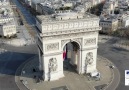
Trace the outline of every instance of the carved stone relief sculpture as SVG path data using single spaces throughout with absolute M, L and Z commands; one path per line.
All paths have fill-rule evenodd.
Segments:
M 86 65 L 91 65 L 92 64 L 94 60 L 93 59 L 93 52 L 89 52 L 88 54 L 87 52 L 86 59 L 85 63 L 86 61 Z
M 50 73 L 56 71 L 58 66 L 57 63 L 57 59 L 56 58 L 52 58 L 50 59 L 49 60 L 49 71 Z
M 58 43 L 53 43 L 45 44 L 45 51 L 50 51 L 59 50 L 59 43 L 57 42 Z
M 84 42 L 84 46 L 91 45 L 95 45 L 96 43 L 96 38 L 88 38 L 90 39 L 85 39 Z

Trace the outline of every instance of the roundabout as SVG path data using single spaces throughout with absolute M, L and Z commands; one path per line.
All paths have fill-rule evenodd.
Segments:
M 99 73 L 100 71 L 101 76 L 100 80 L 96 81 L 97 80 L 92 79 L 86 75 L 85 74 L 81 75 L 77 74 L 77 72 L 73 69 L 74 68 L 70 66 L 69 65 L 67 69 L 64 69 L 64 75 L 66 76 L 58 80 L 54 81 L 44 81 L 42 80 L 44 79 L 40 78 L 41 74 L 38 70 L 38 56 L 36 56 L 32 58 L 29 61 L 24 63 L 24 65 L 21 65 L 19 69 L 18 67 L 17 73 L 18 71 L 20 75 L 19 76 L 15 76 L 15 81 L 20 90 L 43 90 L 41 89 L 48 90 L 59 90 L 61 88 L 63 90 L 100 90 L 102 88 L 104 90 L 109 90 L 110 86 L 111 86 L 114 79 L 114 70 L 117 68 L 111 68 L 110 66 L 114 65 L 107 59 L 103 57 L 99 56 L 98 55 L 97 64 L 97 68 Z M 119 78 L 118 77 L 118 82 L 116 83 L 118 86 L 119 82 Z M 116 87 L 113 87 L 115 88 L 111 90 L 115 90 Z M 118 72 L 119 74 L 119 71 Z

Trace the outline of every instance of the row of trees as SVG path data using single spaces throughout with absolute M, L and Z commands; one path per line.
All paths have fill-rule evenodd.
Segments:
M 104 2 L 103 2 L 99 4 L 97 4 L 97 5 L 92 7 L 88 9 L 88 13 L 89 12 L 92 14 L 94 14 L 98 16 L 101 15 L 102 9 L 103 11 Z
M 114 36 L 122 37 L 127 38 L 129 39 L 129 28 L 125 28 L 127 29 L 119 29 L 114 32 L 113 33 Z
M 106 35 L 119 37 L 125 38 L 129 39 L 129 28 L 124 28 L 126 29 L 119 29 L 115 31 L 110 30 L 106 33 L 102 33 L 104 32 L 100 31 L 100 34 L 105 34 Z

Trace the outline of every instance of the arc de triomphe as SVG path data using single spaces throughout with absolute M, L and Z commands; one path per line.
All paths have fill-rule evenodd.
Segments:
M 63 68 L 63 49 L 66 45 L 66 44 L 70 42 L 72 43 L 73 42 L 77 43 L 79 47 L 78 52 L 79 50 L 79 55 L 77 61 L 77 70 L 78 74 L 88 73 L 92 72 L 96 70 L 96 66 L 98 41 L 98 31 L 101 30 L 101 27 L 99 27 L 99 18 L 93 15 L 88 14 L 66 13 L 61 13 L 53 15 L 46 16 L 40 15 L 42 16 L 37 16 L 36 23 L 36 25 L 39 30 L 37 41 L 39 53 L 39 67 L 43 72 L 43 77 L 45 81 L 50 80 L 57 80 L 60 78 L 64 77 Z

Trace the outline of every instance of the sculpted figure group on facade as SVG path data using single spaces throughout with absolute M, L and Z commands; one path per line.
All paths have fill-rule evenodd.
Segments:
M 87 52 L 85 63 L 86 61 L 86 65 L 91 65 L 92 64 L 94 60 L 93 59 L 93 54 L 94 53 L 90 52 L 88 54 Z
M 51 58 L 49 61 L 49 65 L 48 65 L 49 67 L 49 71 L 50 73 L 56 71 L 58 66 L 57 63 L 57 59 L 55 58 Z

